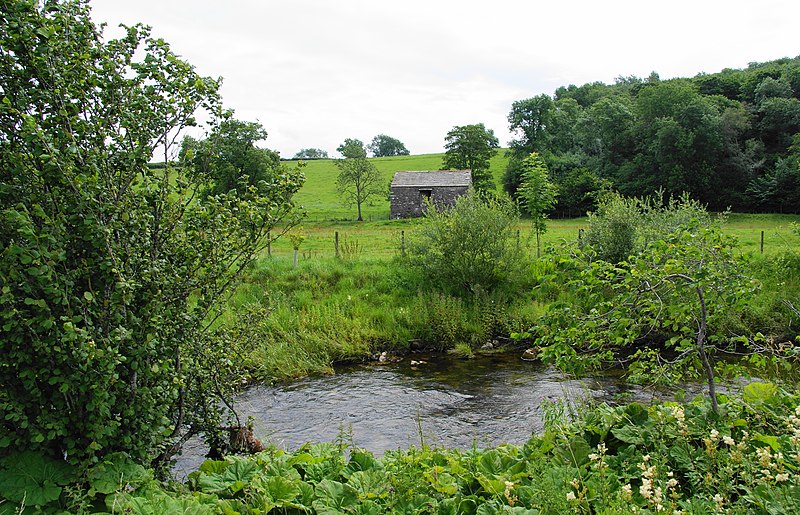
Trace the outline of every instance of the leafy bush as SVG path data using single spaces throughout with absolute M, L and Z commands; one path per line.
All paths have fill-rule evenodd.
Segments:
M 171 165 L 156 170 L 147 166 L 156 148 L 170 156 L 172 138 L 193 121 L 196 109 L 219 110 L 218 82 L 197 75 L 191 66 L 175 56 L 165 42 L 151 38 L 144 26 L 129 27 L 123 39 L 106 41 L 90 19 L 89 7 L 80 0 L 42 3 L 17 0 L 4 3 L 0 42 L 0 209 L 0 385 L 0 456 L 13 450 L 29 450 L 73 462 L 93 462 L 114 451 L 123 450 L 139 461 L 165 461 L 177 450 L 187 433 L 214 430 L 221 418 L 219 397 L 235 385 L 227 376 L 236 374 L 224 340 L 207 329 L 242 268 L 263 248 L 268 231 L 278 223 L 290 226 L 291 196 L 302 184 L 299 174 L 287 172 L 241 192 L 196 199 L 202 186 Z
M 618 195 L 613 195 L 600 203 L 596 212 L 589 214 L 589 227 L 586 233 L 586 242 L 595 251 L 598 258 L 607 261 L 615 263 L 627 260 L 634 251 L 636 240 L 636 227 L 640 220 L 640 213 L 637 202 L 633 199 L 627 199 Z
M 617 194 L 609 194 L 600 202 L 597 210 L 589 215 L 589 224 L 585 242 L 590 245 L 599 259 L 615 263 L 624 261 L 647 246 L 651 242 L 659 239 L 691 223 L 697 223 L 705 227 L 710 227 L 724 220 L 724 216 L 716 219 L 709 214 L 702 205 L 685 194 L 679 197 L 670 197 L 663 205 L 660 200 L 661 192 L 657 196 L 640 199 L 623 197 Z
M 426 277 L 441 290 L 462 295 L 470 293 L 475 294 L 494 290 L 510 283 L 520 271 L 522 254 L 515 237 L 515 229 L 519 216 L 515 205 L 507 198 L 470 194 L 458 198 L 452 208 L 437 207 L 429 204 L 424 221 L 409 243 L 409 264 L 422 270 Z

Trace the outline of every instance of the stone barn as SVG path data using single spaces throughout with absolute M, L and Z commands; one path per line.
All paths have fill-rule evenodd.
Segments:
M 439 171 L 401 171 L 396 173 L 391 184 L 391 199 L 390 217 L 393 219 L 423 216 L 426 200 L 433 202 L 437 207 L 454 205 L 456 198 L 467 193 L 472 183 L 471 170 L 441 170 Z

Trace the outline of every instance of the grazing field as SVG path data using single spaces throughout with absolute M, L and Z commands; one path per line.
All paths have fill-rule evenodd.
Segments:
M 333 159 L 307 161 L 304 170 L 306 180 L 305 184 L 295 197 L 296 202 L 306 209 L 308 223 L 325 222 L 343 222 L 356 220 L 356 207 L 343 205 L 336 186 L 336 178 L 339 171 Z M 365 221 L 389 220 L 389 185 L 396 171 L 424 171 L 441 169 L 444 154 L 428 154 L 424 155 L 375 158 L 369 159 L 383 175 L 384 194 L 372 197 L 361 207 Z M 501 178 L 508 160 L 501 148 L 491 162 L 491 169 L 498 189 L 501 189 Z
M 305 168 L 306 182 L 294 199 L 305 209 L 306 216 L 300 229 L 306 237 L 300 248 L 300 259 L 307 259 L 334 255 L 334 238 L 338 231 L 340 240 L 340 250 L 362 257 L 390 257 L 401 252 L 402 238 L 411 236 L 419 223 L 417 219 L 389 220 L 389 183 L 395 172 L 409 170 L 432 170 L 441 168 L 443 154 L 375 158 L 371 160 L 381 172 L 385 183 L 385 194 L 371 198 L 363 208 L 365 222 L 356 222 L 356 207 L 344 205 L 336 187 L 337 168 L 333 159 L 308 161 Z M 762 214 L 730 214 L 725 230 L 738 238 L 742 253 L 759 253 L 761 249 L 761 233 L 764 232 L 764 254 L 770 254 L 800 247 L 800 236 L 791 231 L 791 223 L 800 223 L 800 215 Z M 548 221 L 548 230 L 543 236 L 543 245 L 577 239 L 579 230 L 587 227 L 587 217 L 571 219 L 556 219 Z M 501 178 L 508 160 L 502 149 L 492 160 L 491 167 L 498 192 L 502 190 Z M 531 247 L 535 244 L 530 222 L 523 219 L 519 226 L 521 244 Z M 288 239 L 282 238 L 272 246 L 273 256 L 292 256 L 292 247 Z

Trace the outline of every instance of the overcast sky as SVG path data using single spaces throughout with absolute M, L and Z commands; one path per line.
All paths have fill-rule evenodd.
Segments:
M 107 35 L 120 23 L 147 23 L 202 75 L 223 77 L 222 95 L 226 107 L 234 109 L 238 119 L 260 122 L 270 134 L 264 145 L 289 158 L 302 148 L 320 148 L 339 158 L 335 148 L 346 138 L 357 138 L 367 143 L 381 133 L 400 139 L 413 154 L 442 152 L 445 134 L 455 125 L 482 123 L 494 131 L 504 146 L 511 137 L 506 119 L 512 102 L 544 93 L 552 95 L 558 86 L 599 81 L 611 83 L 619 76 L 647 77 L 654 70 L 663 79 L 746 67 L 750 62 L 800 56 L 800 1 L 678 0 L 655 2 L 643 0 L 482 1 L 462 0 L 227 0 L 91 0 L 95 21 L 108 23 Z

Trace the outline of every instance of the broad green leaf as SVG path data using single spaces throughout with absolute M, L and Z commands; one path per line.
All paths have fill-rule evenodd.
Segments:
M 293 504 L 295 500 L 300 493 L 300 487 L 294 482 L 279 476 L 272 476 L 267 479 L 265 484 L 266 492 L 273 500 L 278 507 L 285 507 Z
M 644 439 L 642 435 L 642 429 L 636 426 L 626 425 L 618 428 L 612 428 L 611 433 L 618 439 L 626 443 L 640 445 L 644 443 Z
M 776 398 L 778 391 L 777 385 L 772 383 L 754 382 L 745 386 L 743 390 L 743 399 L 747 402 L 768 402 Z
M 326 479 L 316 485 L 315 492 L 316 499 L 313 503 L 314 509 L 321 513 L 338 513 L 348 507 L 356 505 L 358 501 L 358 496 L 356 490 L 349 485 L 335 481 Z
M 243 459 L 236 459 L 221 473 L 200 475 L 197 479 L 197 484 L 201 491 L 209 493 L 232 494 L 237 492 L 245 487 L 256 473 L 258 466 L 254 461 Z
M 758 434 L 753 437 L 754 440 L 761 442 L 769 446 L 775 451 L 781 451 L 781 446 L 778 437 L 771 435 L 766 435 Z
M 0 463 L 0 497 L 19 503 L 23 501 L 29 506 L 41 506 L 58 499 L 62 491 L 62 487 L 68 484 L 74 478 L 74 469 L 66 462 L 45 457 L 33 452 L 23 452 L 6 457 Z
M 347 467 L 344 468 L 343 475 L 348 478 L 353 472 L 360 471 L 369 470 L 377 468 L 382 468 L 382 464 L 369 452 L 355 451 L 351 454 Z
M 88 471 L 87 476 L 90 487 L 90 495 L 94 492 L 99 492 L 103 494 L 109 494 L 129 486 L 135 488 L 150 479 L 150 475 L 146 469 L 132 460 L 125 453 L 112 453 Z
M 588 456 L 592 451 L 589 445 L 582 436 L 573 436 L 567 445 L 558 447 L 558 451 L 564 461 L 575 467 L 579 467 L 588 462 Z
M 361 499 L 379 497 L 385 494 L 388 490 L 390 485 L 388 479 L 388 477 L 384 471 L 372 469 L 370 470 L 358 471 L 351 474 L 348 482 L 358 493 Z

